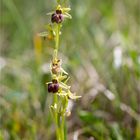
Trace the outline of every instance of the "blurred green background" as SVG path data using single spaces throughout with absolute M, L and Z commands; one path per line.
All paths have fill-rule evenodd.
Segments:
M 82 96 L 81 100 L 74 102 L 69 102 L 72 109 L 72 115 L 67 118 L 68 134 L 68 140 L 140 140 L 140 0 L 88 0 L 84 1 L 80 0 L 70 0 L 69 4 L 71 9 L 72 20 L 66 20 L 63 25 L 61 39 L 61 46 L 59 55 L 63 60 L 63 66 L 68 71 L 71 76 L 70 83 L 73 91 Z M 52 55 L 54 45 L 51 41 L 38 38 L 36 34 L 44 30 L 44 25 L 50 22 L 49 16 L 45 14 L 53 10 L 56 4 L 55 1 L 43 0 L 1 0 L 0 27 L 0 111 L 0 140 L 55 140 L 54 127 L 48 107 L 51 103 L 52 94 L 48 94 L 45 83 L 50 80 L 49 65 Z M 42 40 L 42 46 L 39 45 Z

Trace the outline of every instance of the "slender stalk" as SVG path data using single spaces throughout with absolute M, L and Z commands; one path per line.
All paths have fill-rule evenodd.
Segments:
M 55 45 L 56 57 L 57 59 L 58 48 L 59 50 L 59 45 L 60 31 L 60 24 L 57 24 L 56 27 L 56 33 L 55 31 L 56 35 L 55 40 Z
M 62 103 L 62 108 L 63 112 L 61 116 L 61 128 L 60 126 L 61 130 L 62 140 L 65 140 L 66 139 L 65 126 L 65 117 L 66 109 L 68 104 L 68 100 L 67 97 L 63 97 L 62 99 L 61 97 Z
M 64 140 L 65 136 L 64 128 L 65 124 L 65 116 L 63 114 L 61 117 L 61 128 L 62 140 Z
M 60 134 L 58 126 L 58 115 L 56 109 L 54 112 L 54 119 L 56 127 L 56 134 L 57 140 L 60 140 Z M 57 96 L 58 95 L 54 94 L 53 103 L 54 106 L 56 106 L 58 101 Z
M 58 109 L 57 109 L 54 114 L 56 126 L 56 130 L 57 140 L 64 140 L 64 119 L 61 120 L 61 116 L 59 116 L 58 111 Z M 56 30 L 55 34 L 56 32 L 55 43 L 55 51 L 54 49 L 55 53 L 54 51 L 55 55 L 54 53 L 54 59 L 57 59 L 58 55 L 57 57 L 58 53 L 59 45 L 60 31 L 60 24 L 57 24 L 56 26 Z M 57 105 L 58 105 L 58 103 L 57 94 L 54 94 L 54 103 L 53 101 L 54 106 Z

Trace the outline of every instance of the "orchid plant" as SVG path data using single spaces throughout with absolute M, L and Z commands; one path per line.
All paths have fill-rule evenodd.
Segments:
M 62 68 L 62 61 L 58 56 L 58 51 L 60 46 L 60 42 L 61 30 L 63 22 L 66 18 L 71 19 L 72 17 L 69 13 L 70 9 L 71 10 L 69 7 L 65 7 L 61 6 L 60 1 L 61 0 L 57 0 L 57 5 L 54 11 L 51 12 L 46 15 L 49 15 L 51 19 L 51 24 L 50 22 L 47 26 L 47 31 L 43 32 L 39 34 L 42 37 L 46 37 L 55 41 L 55 44 L 53 56 L 50 66 L 51 78 L 52 79 L 51 81 L 46 83 L 47 84 L 48 92 L 51 93 L 52 93 L 53 98 L 52 105 L 50 105 L 50 110 L 52 114 L 53 119 L 56 127 L 56 134 L 57 140 L 66 140 L 66 135 L 65 128 L 66 124 L 65 118 L 71 114 L 69 109 L 68 111 L 67 109 L 69 100 L 72 99 L 74 100 L 79 98 L 82 96 L 76 96 L 75 93 L 72 93 L 70 88 L 71 88 L 67 83 L 69 79 L 70 78 L 68 73 Z

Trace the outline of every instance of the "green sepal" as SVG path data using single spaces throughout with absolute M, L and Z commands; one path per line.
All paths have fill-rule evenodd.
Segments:
M 71 77 L 67 77 L 67 79 L 63 82 L 66 84 L 70 78 Z
M 68 75 L 68 74 L 61 66 L 61 70 L 64 74 Z
M 72 16 L 68 13 L 66 12 L 63 14 L 65 18 L 73 19 L 72 18 Z
M 61 90 L 61 91 L 58 92 L 57 95 L 62 96 L 67 96 L 67 92 Z
M 40 37 L 47 37 L 48 36 L 48 32 L 42 32 L 38 34 Z
M 76 96 L 75 94 L 71 93 L 70 89 L 68 92 L 68 97 L 71 99 L 75 99 L 73 100 L 81 98 L 81 96 Z
M 61 88 L 69 90 L 67 89 L 71 89 L 69 88 L 71 87 L 62 82 L 59 83 L 59 84 Z
M 46 15 L 51 15 L 55 12 L 53 10 L 52 12 L 46 13 Z
M 68 12 L 72 9 L 69 7 L 65 8 L 62 8 L 62 12 L 64 13 L 67 12 Z
M 58 76 L 58 80 L 61 81 L 67 78 L 67 76 L 66 75 L 60 76 L 62 75 Z

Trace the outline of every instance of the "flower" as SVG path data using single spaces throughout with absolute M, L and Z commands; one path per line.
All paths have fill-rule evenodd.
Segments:
M 58 24 L 62 22 L 64 18 L 61 10 L 56 10 L 55 13 L 52 14 L 51 19 L 52 23 L 54 23 L 54 22 Z
M 56 8 L 56 10 L 52 12 L 48 13 L 47 14 L 47 15 L 51 15 L 51 22 L 53 23 L 57 23 L 57 24 L 61 23 L 64 19 L 64 18 L 68 18 L 71 19 L 72 17 L 68 12 L 72 9 L 68 8 L 61 7 L 59 4 Z
M 51 71 L 53 74 L 58 74 L 61 70 L 61 63 L 60 59 L 55 60 L 57 59 L 53 60 L 52 62 L 51 69 Z
M 52 82 L 48 83 L 48 92 L 57 93 L 59 89 L 59 85 L 57 81 L 58 80 L 53 79 Z

